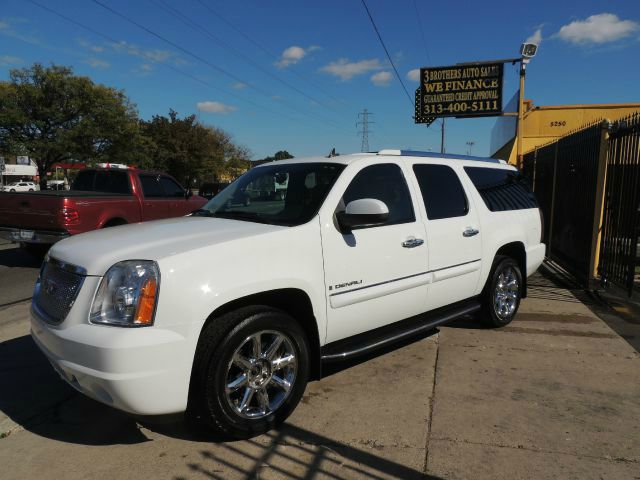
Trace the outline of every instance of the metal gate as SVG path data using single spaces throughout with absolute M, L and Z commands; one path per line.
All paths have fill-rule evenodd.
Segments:
M 638 243 L 640 239 L 640 112 L 613 123 L 609 136 L 609 150 L 607 161 L 605 192 L 600 258 L 598 272 L 601 277 L 625 289 L 630 295 L 634 288 L 638 288 L 640 268 Z

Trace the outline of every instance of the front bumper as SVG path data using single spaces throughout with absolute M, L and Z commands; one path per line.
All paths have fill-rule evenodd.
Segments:
M 155 327 L 137 328 L 122 328 L 78 323 L 65 326 L 66 321 L 59 326 L 49 325 L 31 308 L 31 334 L 35 342 L 62 378 L 78 391 L 98 401 L 129 413 L 143 415 L 160 415 L 180 412 L 186 409 L 192 361 L 187 340 L 175 331 Z
M 6 239 L 12 242 L 32 243 L 43 244 L 52 244 L 70 236 L 69 232 L 63 231 L 33 230 L 34 229 L 22 229 L 11 227 L 0 227 L 0 238 Z

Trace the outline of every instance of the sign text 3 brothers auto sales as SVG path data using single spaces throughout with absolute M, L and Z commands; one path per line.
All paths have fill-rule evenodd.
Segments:
M 416 90 L 416 106 L 415 119 L 416 123 L 431 123 L 434 117 L 471 117 L 493 115 L 501 115 L 502 108 L 503 63 L 486 63 L 484 64 L 463 65 L 449 67 L 421 68 L 420 73 L 421 86 Z

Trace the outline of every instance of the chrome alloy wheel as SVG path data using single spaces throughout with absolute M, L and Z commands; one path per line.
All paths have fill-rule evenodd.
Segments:
M 291 340 L 280 332 L 269 330 L 264 330 L 247 337 L 233 355 L 228 365 L 225 383 L 225 390 L 227 402 L 236 413 L 245 418 L 254 419 L 262 418 L 277 410 L 289 396 L 296 378 L 297 368 L 297 361 L 294 348 Z
M 494 292 L 494 308 L 496 315 L 502 319 L 506 319 L 512 316 L 516 309 L 520 290 L 518 278 L 516 272 L 512 267 L 508 266 L 501 271 L 498 276 Z

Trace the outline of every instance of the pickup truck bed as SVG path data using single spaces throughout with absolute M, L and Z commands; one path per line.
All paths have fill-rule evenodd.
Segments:
M 207 200 L 201 197 L 191 197 L 175 180 L 164 174 L 134 170 L 86 170 L 78 174 L 84 176 L 80 185 L 129 192 L 85 190 L 76 190 L 64 191 L 52 190 L 22 193 L 0 193 L 0 237 L 16 242 L 27 243 L 51 244 L 63 238 L 104 227 L 184 215 L 201 207 Z M 161 180 L 168 185 L 174 185 L 173 190 L 168 192 L 162 188 Z M 101 177 L 118 178 L 118 181 L 98 181 Z M 86 181 L 87 175 L 93 175 L 92 183 Z

